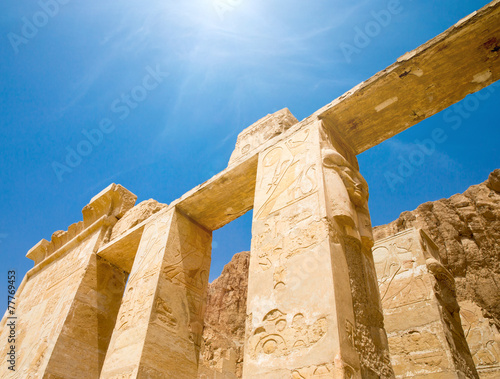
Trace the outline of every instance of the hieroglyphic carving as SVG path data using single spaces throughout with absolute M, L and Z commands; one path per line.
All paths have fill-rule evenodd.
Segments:
M 274 289 L 281 289 L 286 286 L 286 268 L 282 266 L 279 266 L 275 271 L 273 275 L 274 285 Z
M 274 309 L 263 318 L 262 325 L 254 330 L 250 339 L 250 345 L 252 357 L 262 354 L 271 355 L 275 357 L 286 356 L 294 351 L 313 346 L 326 334 L 327 328 L 326 318 L 320 318 L 312 323 L 307 323 L 305 317 L 302 313 L 295 314 L 290 322 L 289 317 L 278 309 Z
M 116 324 L 116 330 L 119 331 L 137 326 L 138 323 L 146 321 L 150 312 L 152 302 L 155 291 L 155 280 L 162 264 L 163 254 L 166 243 L 168 220 L 156 220 L 145 227 L 141 244 L 139 248 L 138 254 L 132 270 Z
M 151 375 L 158 377 L 158 373 L 168 372 L 177 364 L 183 366 L 181 371 L 190 378 L 196 373 L 202 337 L 204 304 L 208 282 L 208 273 L 210 262 L 211 233 L 173 208 L 160 219 L 153 220 L 144 230 L 139 247 L 113 336 L 112 344 L 108 351 L 102 372 L 105 377 L 115 374 L 117 369 L 123 366 L 123 351 L 131 352 L 128 364 L 133 365 L 141 377 Z M 156 355 L 159 348 L 165 353 Z
M 256 237 L 255 248 L 258 252 L 258 261 L 261 268 L 265 271 L 274 266 L 276 262 L 281 262 L 296 255 L 306 252 L 327 237 L 328 233 L 328 225 L 325 225 L 325 220 L 314 220 L 311 215 L 306 212 L 305 213 L 289 219 L 276 217 L 276 218 L 271 217 L 266 223 L 267 231 Z
M 291 283 L 293 278 L 288 276 L 287 261 L 293 257 L 309 252 L 323 241 L 327 240 L 330 232 L 326 218 L 320 219 L 312 217 L 311 213 L 306 210 L 302 213 L 291 217 L 281 214 L 281 216 L 271 216 L 266 220 L 264 232 L 256 237 L 253 245 L 259 267 L 263 271 L 272 270 L 273 274 L 274 289 L 281 290 Z M 306 202 L 304 208 L 308 207 Z
M 315 164 L 305 164 L 303 160 L 307 152 L 308 147 L 306 142 L 310 133 L 310 129 L 305 129 L 298 132 L 283 143 L 275 147 L 265 154 L 262 160 L 263 173 L 261 181 L 258 185 L 259 188 L 267 188 L 265 191 L 265 197 L 255 213 L 255 219 L 264 219 L 269 215 L 298 201 L 314 193 L 317 189 L 317 169 Z
M 314 365 L 297 369 L 292 372 L 291 379 L 299 379 L 320 378 L 325 378 L 325 379 L 334 377 L 334 372 L 335 368 L 333 363 L 326 363 L 319 365 Z
M 152 300 L 153 295 L 151 292 L 145 296 L 141 295 L 140 285 L 135 286 L 130 286 L 127 290 L 125 298 L 120 309 L 120 314 L 117 321 L 116 328 L 119 331 L 136 326 L 141 321 L 145 321 L 148 314 L 149 314 L 150 310 L 148 306 Z
M 141 243 L 129 280 L 130 284 L 134 282 L 140 277 L 148 277 L 157 273 L 161 267 L 164 249 L 166 245 L 167 231 L 170 220 L 160 219 L 153 220 L 153 222 L 146 226 L 141 239 Z
M 164 326 L 173 330 L 177 330 L 178 322 L 173 313 L 173 310 L 168 305 L 166 301 L 159 297 L 156 298 L 154 309 L 154 313 L 156 317 L 160 322 Z
M 183 289 L 186 303 L 185 308 L 187 318 L 186 322 L 189 329 L 189 340 L 193 342 L 197 349 L 201 347 L 203 327 L 203 314 L 211 257 L 211 233 L 194 223 L 184 215 L 177 213 L 175 219 L 176 226 L 169 238 L 161 274 L 163 279 L 176 285 Z
M 178 226 L 175 233 L 172 234 L 169 240 L 169 246 L 166 252 L 164 266 L 162 270 L 164 278 L 175 283 L 185 285 L 189 290 L 200 294 L 204 292 L 208 281 L 210 263 L 211 241 L 211 235 L 207 232 L 202 232 L 198 230 L 198 226 L 193 225 L 191 221 L 182 216 L 178 216 L 177 219 Z
M 494 323 L 490 321 L 482 315 L 481 308 L 469 301 L 460 302 L 460 312 L 462 324 L 469 347 L 475 363 L 479 371 L 486 368 L 490 369 L 495 368 L 500 376 L 500 332 Z
M 429 281 L 418 268 L 418 264 L 413 250 L 416 243 L 412 237 L 403 239 L 399 239 L 386 245 L 378 246 L 374 248 L 373 253 L 377 274 L 381 296 L 382 304 L 385 309 L 390 309 L 430 299 L 432 285 Z
M 385 327 L 392 333 L 389 341 L 393 366 L 399 376 L 413 376 L 417 371 L 423 374 L 436 374 L 448 371 L 454 371 L 468 378 L 478 378 L 477 373 L 465 340 L 458 316 L 459 308 L 456 299 L 454 279 L 452 275 L 439 260 L 439 249 L 423 230 L 411 228 L 388 238 L 378 241 L 373 250 L 373 254 L 380 288 L 385 318 Z

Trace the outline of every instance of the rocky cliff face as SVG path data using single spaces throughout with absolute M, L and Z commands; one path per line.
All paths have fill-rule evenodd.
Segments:
M 489 375 L 486 371 L 481 378 L 492 378 L 499 374 L 496 368 L 500 365 L 500 335 L 497 331 L 500 327 L 500 168 L 492 173 L 486 182 L 472 186 L 462 194 L 455 195 L 450 198 L 422 204 L 414 211 L 403 212 L 398 219 L 386 225 L 375 227 L 374 234 L 376 241 L 412 227 L 425 229 L 439 247 L 442 261 L 456 279 L 458 301 L 462 308 L 462 321 L 476 365 L 487 370 L 496 370 Z M 217 378 L 230 379 L 241 377 L 244 340 L 249 253 L 238 253 L 225 268 L 221 276 L 210 285 L 201 358 L 203 363 L 200 378 Z
M 229 264 L 225 266 L 220 277 L 209 284 L 207 305 L 201 353 L 201 361 L 200 378 L 221 378 L 226 379 L 241 378 L 242 373 L 243 351 L 245 332 L 246 306 L 250 252 L 242 252 L 235 255 Z
M 439 247 L 442 261 L 455 277 L 457 288 L 458 301 L 471 301 L 483 309 L 484 315 L 500 327 L 500 168 L 492 173 L 487 181 L 481 184 L 472 186 L 462 194 L 456 194 L 450 198 L 422 204 L 416 210 L 402 213 L 398 219 L 386 225 L 374 227 L 374 235 L 376 240 L 383 238 L 412 227 L 422 228 L 426 230 Z

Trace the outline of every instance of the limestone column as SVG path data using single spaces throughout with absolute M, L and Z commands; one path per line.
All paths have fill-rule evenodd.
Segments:
M 243 375 L 245 379 L 260 378 L 345 378 L 392 377 L 373 261 L 370 249 L 372 245 L 371 228 L 367 205 L 368 191 L 366 183 L 358 172 L 356 159 L 340 138 L 327 132 L 319 120 L 313 120 L 287 132 L 279 142 L 260 153 L 255 196 L 248 294 L 245 355 Z
M 429 377 L 450 378 L 479 378 L 461 325 L 460 310 L 456 299 L 454 277 L 440 262 L 439 251 L 437 247 L 424 231 L 412 228 L 388 238 L 377 241 L 373 249 L 385 319 L 385 325 L 389 338 L 389 344 L 393 366 L 397 377 L 425 378 Z
M 462 324 L 466 339 L 479 375 L 481 379 L 494 379 L 500 377 L 500 330 L 494 322 L 483 315 L 482 309 L 478 305 L 471 301 L 463 301 L 459 303 Z
M 210 264 L 211 242 L 211 233 L 173 208 L 167 212 L 149 222 L 145 227 L 134 263 L 132 268 L 102 372 L 100 378 L 196 378 L 198 369 L 198 361 L 202 335 L 203 319 Z

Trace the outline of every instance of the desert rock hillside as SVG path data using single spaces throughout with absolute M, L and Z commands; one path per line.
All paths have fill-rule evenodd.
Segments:
M 463 193 L 455 195 L 450 198 L 422 204 L 416 210 L 402 213 L 398 219 L 386 225 L 374 227 L 374 235 L 376 240 L 383 238 L 412 227 L 422 228 L 426 230 L 439 247 L 442 260 L 445 265 L 453 274 L 456 279 L 458 302 L 469 300 L 473 302 L 483 309 L 483 313 L 500 327 L 500 168 L 491 173 L 486 182 L 472 186 Z
M 209 284 L 207 306 L 201 353 L 200 377 L 217 378 L 231 379 L 242 375 L 243 351 L 245 332 L 246 306 L 250 252 L 242 252 L 235 255 L 229 264 L 225 266 L 220 277 Z
M 374 228 L 375 239 L 381 239 L 412 227 L 426 229 L 439 247 L 443 263 L 453 274 L 456 280 L 458 301 L 471 315 L 470 323 L 487 322 L 497 331 L 500 326 L 500 168 L 491 173 L 486 182 L 472 186 L 462 194 L 455 195 L 450 198 L 422 204 L 414 211 L 403 212 L 398 219 L 388 224 Z M 233 259 L 224 269 L 222 275 L 211 284 L 209 290 L 204 337 L 201 355 L 204 370 L 199 377 L 232 379 L 241 376 L 244 337 L 249 256 L 248 251 L 234 255 Z M 493 350 L 490 344 L 485 348 L 489 342 L 480 340 L 486 335 L 481 331 L 481 338 L 473 342 L 476 346 L 470 346 L 477 366 L 498 365 L 497 340 Z

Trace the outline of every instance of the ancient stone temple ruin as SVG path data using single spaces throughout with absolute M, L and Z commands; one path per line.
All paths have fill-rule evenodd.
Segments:
M 394 371 L 399 377 L 412 377 L 414 372 L 432 372 L 435 376 L 439 373 L 460 372 L 466 377 L 475 377 L 474 363 L 461 326 L 460 309 L 456 297 L 454 276 L 441 264 L 439 249 L 424 231 L 412 228 L 387 238 L 377 241 L 373 249 L 373 256 L 376 268 L 384 314 L 385 328 L 387 332 Z
M 394 377 L 479 378 L 476 367 L 462 325 L 454 278 L 439 260 L 439 248 L 422 229 L 414 229 L 374 243 L 368 207 L 368 185 L 359 172 L 357 155 L 463 99 L 467 95 L 480 90 L 500 79 L 500 1 L 496 0 L 468 17 L 300 122 L 286 109 L 266 117 L 241 132 L 227 169 L 168 205 L 151 204 L 135 206 L 136 196 L 122 186 L 113 184 L 94 197 L 82 210 L 83 220 L 37 244 L 26 255 L 35 262 L 17 291 L 18 343 L 19 356 L 15 373 L 2 362 L 0 377 L 13 378 L 237 378 L 234 357 L 221 360 L 223 366 L 214 371 L 200 364 L 213 232 L 253 209 L 253 222 L 241 377 L 246 378 L 390 378 Z M 463 305 L 463 314 L 472 329 L 480 330 L 481 317 L 472 306 Z M 2 321 L 1 338 L 7 340 L 7 314 Z

